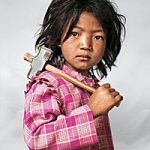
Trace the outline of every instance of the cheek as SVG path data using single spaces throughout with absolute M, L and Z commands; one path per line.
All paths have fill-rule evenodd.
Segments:
M 97 50 L 97 52 L 95 53 L 94 62 L 95 60 L 95 65 L 100 62 L 100 61 L 102 58 L 104 54 L 105 49 L 100 49 L 102 50 Z
M 97 49 L 96 54 L 95 52 L 95 57 L 96 57 L 100 59 L 103 57 L 105 50 L 105 46 L 105 45 L 98 48 Z
M 67 54 L 68 52 L 69 47 L 68 46 L 67 44 L 63 43 L 61 46 L 61 50 L 63 55 Z
M 66 41 L 61 44 L 61 48 L 62 52 L 66 52 L 72 50 L 73 45 L 72 42 L 71 43 L 69 39 L 66 40 Z
M 65 45 L 67 46 L 62 46 L 61 49 L 63 57 L 64 55 L 65 60 L 71 59 L 72 55 L 72 53 L 70 49 L 70 46 L 69 46 Z
M 105 50 L 106 49 L 104 49 L 100 52 L 99 56 L 101 60 L 104 54 Z

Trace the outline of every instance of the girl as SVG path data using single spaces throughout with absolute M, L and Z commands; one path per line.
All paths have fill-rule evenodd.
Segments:
M 98 85 L 98 80 L 94 75 L 95 71 L 102 78 L 107 76 L 107 69 L 111 69 L 121 49 L 121 36 L 124 30 L 125 32 L 124 21 L 125 17 L 117 13 L 112 3 L 108 0 L 53 0 L 50 5 L 46 13 L 39 36 L 36 42 L 36 46 L 40 51 L 41 45 L 50 48 L 54 51 L 54 55 L 50 63 L 66 73 L 91 86 L 92 86 L 98 89 L 92 94 L 76 86 L 55 74 L 49 71 L 43 71 L 40 75 L 36 76 L 28 83 L 25 95 L 26 100 L 25 104 L 24 119 L 24 133 L 25 141 L 30 150 L 74 150 L 78 149 L 95 150 L 114 150 L 109 122 L 108 113 L 114 106 L 118 106 L 123 98 L 122 97 L 119 92 L 112 88 L 110 84 Z

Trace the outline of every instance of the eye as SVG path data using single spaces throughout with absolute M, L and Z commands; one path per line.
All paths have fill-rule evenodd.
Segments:
M 75 37 L 79 36 L 79 33 L 75 32 L 71 32 L 71 34 L 70 35 Z
M 95 36 L 95 39 L 98 40 L 104 40 L 104 37 L 102 36 Z

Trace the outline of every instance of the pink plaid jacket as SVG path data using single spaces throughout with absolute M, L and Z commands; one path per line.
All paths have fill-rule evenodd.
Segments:
M 24 135 L 25 141 L 30 150 L 78 150 L 114 150 L 113 145 L 109 121 L 108 114 L 103 115 L 94 119 L 91 111 L 87 104 L 90 94 L 86 91 L 76 86 L 55 74 L 51 72 L 45 71 L 38 76 L 34 78 L 28 83 L 26 92 L 25 93 L 25 97 L 24 122 Z M 98 86 L 97 80 L 83 76 L 64 65 L 62 69 L 66 73 L 91 86 L 96 87 Z

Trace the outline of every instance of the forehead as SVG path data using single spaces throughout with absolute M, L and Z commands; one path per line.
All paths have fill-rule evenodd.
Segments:
M 102 28 L 100 21 L 95 17 L 93 13 L 88 12 L 84 12 L 80 14 L 82 15 L 79 16 L 78 22 L 77 20 L 77 25 L 83 26 L 86 27 L 100 28 L 101 27 Z
M 103 31 L 103 29 L 100 22 L 95 16 L 92 12 L 83 11 L 79 16 L 74 16 L 71 18 L 66 26 L 64 31 L 61 37 L 61 39 L 66 40 L 68 38 L 69 34 L 72 30 L 74 28 L 77 26 L 81 26 L 88 27 L 88 26 L 93 27 L 93 24 L 95 28 L 101 28 Z

